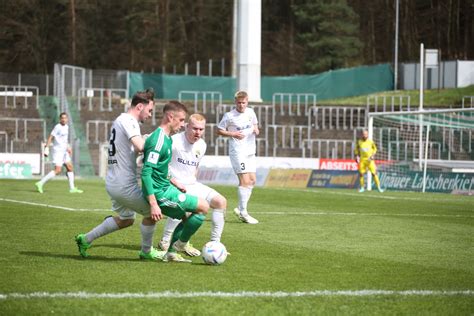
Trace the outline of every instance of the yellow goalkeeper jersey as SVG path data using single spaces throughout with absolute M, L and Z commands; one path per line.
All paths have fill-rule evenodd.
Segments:
M 356 147 L 354 151 L 356 156 L 360 156 L 361 161 L 362 160 L 367 160 L 372 156 L 376 154 L 377 148 L 375 144 L 372 140 L 368 139 L 364 141 L 363 139 L 359 139 L 357 142 Z

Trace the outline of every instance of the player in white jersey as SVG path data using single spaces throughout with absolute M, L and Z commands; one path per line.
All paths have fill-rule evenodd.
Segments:
M 198 182 L 196 177 L 199 164 L 206 151 L 207 146 L 202 137 L 204 133 L 206 121 L 204 116 L 200 114 L 192 114 L 189 118 L 188 122 L 185 127 L 185 131 L 172 136 L 172 157 L 169 165 L 169 169 L 172 183 L 186 193 L 205 199 L 209 204 L 213 210 L 212 215 L 212 220 L 211 241 L 220 241 L 224 226 L 224 217 L 227 205 L 227 200 L 223 196 L 213 189 L 205 185 Z M 181 221 L 168 217 L 159 246 L 162 250 L 168 250 L 172 235 L 176 227 Z M 195 255 L 200 255 L 197 251 Z
M 88 257 L 87 249 L 91 247 L 91 243 L 97 238 L 113 232 L 133 225 L 135 218 L 135 212 L 140 213 L 143 217 L 141 228 L 142 242 L 141 250 L 139 254 L 139 258 L 154 260 L 163 258 L 164 253 L 152 248 L 152 240 L 155 229 L 155 223 L 162 218 L 161 213 L 153 213 L 138 184 L 136 159 L 139 152 L 143 151 L 145 139 L 141 136 L 139 123 L 144 121 L 151 117 L 154 104 L 153 98 L 154 94 L 152 90 L 147 90 L 142 92 L 137 92 L 132 99 L 131 106 L 127 112 L 120 115 L 112 124 L 108 152 L 108 169 L 106 177 L 106 189 L 112 201 L 112 208 L 118 215 L 105 218 L 103 222 L 86 234 L 79 234 L 75 238 L 81 256 Z
M 74 174 L 71 159 L 72 151 L 68 141 L 69 134 L 68 115 L 64 112 L 59 115 L 59 123 L 56 124 L 48 138 L 44 150 L 44 156 L 46 157 L 50 156 L 49 147 L 53 142 L 51 160 L 55 167 L 54 170 L 51 171 L 44 177 L 40 181 L 35 183 L 38 192 L 43 193 L 43 185 L 48 181 L 60 173 L 63 165 L 66 167 L 68 180 L 69 180 L 70 193 L 83 193 L 83 191 L 75 187 L 74 182 Z
M 233 169 L 239 179 L 238 194 L 238 208 L 234 208 L 234 213 L 242 222 L 250 224 L 257 224 L 258 220 L 249 215 L 247 209 L 248 202 L 252 193 L 252 189 L 256 182 L 256 138 L 259 134 L 258 122 L 254 110 L 248 107 L 248 94 L 244 91 L 238 91 L 235 95 L 236 108 L 226 113 L 218 125 L 217 134 L 222 136 L 229 137 L 229 155 Z

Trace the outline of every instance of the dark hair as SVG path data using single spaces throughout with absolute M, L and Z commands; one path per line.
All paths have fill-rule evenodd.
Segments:
M 170 111 L 176 112 L 178 111 L 182 111 L 186 113 L 188 113 L 188 111 L 185 105 L 175 100 L 173 100 L 166 103 L 163 109 L 163 113 L 166 113 Z
M 68 116 L 66 112 L 62 112 L 63 113 L 60 113 L 59 117 L 60 119 L 63 115 Z
M 154 99 L 154 92 L 153 88 L 149 88 L 144 91 L 138 91 L 134 94 L 132 99 L 131 106 L 133 107 L 140 103 L 147 104 L 151 101 L 155 100 Z

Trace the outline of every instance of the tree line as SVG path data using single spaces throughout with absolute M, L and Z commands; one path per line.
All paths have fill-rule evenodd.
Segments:
M 124 69 L 149 72 L 171 72 L 174 66 L 179 73 L 183 73 L 185 63 L 193 64 L 201 60 L 204 74 L 209 59 L 218 60 L 225 59 L 226 74 L 230 74 L 232 46 L 233 0 L 4 0 L 0 0 L 0 72 L 51 73 L 54 62 L 76 65 L 94 69 Z M 390 62 L 394 62 L 396 0 L 262 0 L 262 75 L 275 75 L 311 74 L 343 67 Z M 419 60 L 419 44 L 423 42 L 426 48 L 440 48 L 443 60 L 474 59 L 474 0 L 399 0 L 399 62 Z

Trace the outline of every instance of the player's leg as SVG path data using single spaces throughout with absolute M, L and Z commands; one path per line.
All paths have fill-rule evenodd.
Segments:
M 360 187 L 359 192 L 364 192 L 365 190 L 364 176 L 367 170 L 367 166 L 366 162 L 361 160 L 359 164 L 359 177 Z
M 369 167 L 368 167 L 374 179 L 374 181 L 376 185 L 379 192 L 384 192 L 384 191 L 381 187 L 380 181 L 377 173 L 376 168 L 374 161 L 370 161 Z
M 141 249 L 139 255 L 140 259 L 155 260 L 159 259 L 162 260 L 166 252 L 162 251 L 159 251 L 152 247 L 153 237 L 154 233 L 156 229 L 156 222 L 148 216 L 143 218 L 140 228 L 142 238 Z
M 176 228 L 181 222 L 181 220 L 168 217 L 164 226 L 163 234 L 161 239 L 158 245 L 159 248 L 165 251 L 167 251 L 170 245 L 172 236 Z
M 125 192 L 121 187 L 114 187 L 106 186 L 106 189 L 111 199 L 112 205 L 112 210 L 118 214 L 115 217 L 109 216 L 104 219 L 102 223 L 101 223 L 85 234 L 79 234 L 75 237 L 81 256 L 85 257 L 89 256 L 86 249 L 90 248 L 93 241 L 105 235 L 107 235 L 113 232 L 133 225 L 136 216 L 135 212 L 131 209 L 129 204 L 146 206 L 148 205 L 144 199 L 140 189 L 138 186 Z
M 69 183 L 69 188 L 70 188 L 69 192 L 72 193 L 83 193 L 83 190 L 81 190 L 75 187 L 74 180 L 74 176 L 73 167 L 69 153 L 66 152 L 65 156 L 64 157 L 64 164 L 67 170 L 67 175 Z
M 62 161 L 59 161 L 58 164 L 54 163 L 54 160 L 53 161 L 53 162 L 55 166 L 54 170 L 52 170 L 44 177 L 39 181 L 35 183 L 35 185 L 37 188 L 38 192 L 43 193 L 43 187 L 45 183 L 53 178 L 58 174 L 61 172 L 62 166 Z M 54 155 L 53 158 L 54 159 Z
M 253 188 L 256 181 L 256 175 L 253 171 L 248 173 L 239 173 L 238 176 L 239 180 L 238 195 L 238 208 L 234 209 L 234 213 L 239 217 L 239 219 L 246 223 L 253 224 L 257 224 L 259 221 L 248 214 L 248 208 L 247 210 L 248 203 L 252 194 Z
M 199 251 L 190 245 L 189 241 L 203 223 L 209 207 L 208 202 L 195 196 L 187 194 L 181 192 L 173 186 L 171 186 L 159 197 L 157 197 L 160 207 L 165 215 L 177 219 L 185 219 L 175 228 L 172 238 L 170 247 L 166 256 L 166 260 L 170 261 L 185 262 L 189 262 L 189 260 L 184 259 L 175 253 L 178 252 L 183 252 L 191 256 L 201 255 Z M 186 218 L 186 212 L 191 212 L 190 216 Z
M 218 241 L 220 242 L 224 227 L 225 223 L 225 214 L 227 206 L 227 199 L 220 194 L 216 194 L 210 202 L 210 206 L 213 210 L 212 215 L 212 221 L 211 236 L 210 241 Z
M 224 227 L 225 221 L 225 214 L 227 206 L 227 201 L 225 197 L 212 188 L 208 186 L 198 182 L 194 184 L 186 186 L 186 192 L 206 200 L 209 204 L 212 210 L 211 218 L 212 220 L 211 236 L 210 240 L 215 241 L 220 241 Z
M 231 163 L 235 173 L 237 174 L 239 180 L 238 193 L 238 208 L 234 209 L 234 212 L 238 218 L 242 221 L 246 223 L 253 224 L 257 224 L 259 220 L 257 220 L 248 214 L 247 206 L 249 201 L 252 194 L 253 187 L 256 182 L 256 159 L 254 154 L 249 156 L 243 156 L 231 157 Z
M 93 241 L 101 237 L 109 234 L 113 232 L 133 225 L 135 217 L 135 212 L 122 206 L 116 201 L 112 199 L 112 209 L 120 215 L 114 216 L 116 217 L 109 216 L 105 218 L 101 223 L 88 232 L 84 234 L 78 234 L 75 238 L 78 248 L 79 252 L 82 257 L 88 257 L 87 249 L 91 247 Z

